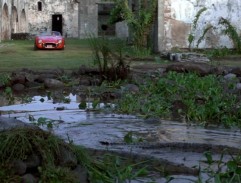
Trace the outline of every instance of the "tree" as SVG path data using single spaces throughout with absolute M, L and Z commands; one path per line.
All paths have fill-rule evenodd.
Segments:
M 150 33 L 153 22 L 156 17 L 157 7 L 157 0 L 140 0 L 139 9 L 138 7 L 137 11 L 132 11 L 132 9 L 129 5 L 128 0 L 114 0 L 116 5 L 115 4 L 115 8 L 111 11 L 111 14 L 110 23 L 115 23 L 119 21 L 125 20 L 127 23 L 133 36 L 133 41 L 134 45 L 138 48 L 147 47 L 147 40 Z

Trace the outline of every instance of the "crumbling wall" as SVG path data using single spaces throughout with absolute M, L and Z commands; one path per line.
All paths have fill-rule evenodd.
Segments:
M 23 32 L 28 32 L 27 15 L 27 0 L 0 0 L 0 41 L 3 40 L 7 40 L 11 39 L 11 34 L 14 33 L 18 33 L 22 31 Z
M 170 50 L 174 48 L 189 48 L 189 43 L 188 38 L 190 33 L 194 35 L 194 40 L 191 45 L 193 48 L 197 47 L 197 42 L 199 38 L 203 35 L 204 31 L 208 26 L 212 26 L 214 28 L 209 29 L 204 37 L 200 43 L 198 44 L 199 48 L 207 48 L 220 47 L 225 46 L 230 48 L 233 47 L 232 42 L 227 35 L 222 34 L 223 26 L 218 23 L 221 17 L 229 20 L 232 25 L 236 27 L 239 33 L 241 29 L 240 19 L 241 13 L 241 2 L 236 0 L 177 0 L 158 0 L 159 6 L 159 20 L 164 20 L 159 22 L 159 30 L 161 30 L 160 26 L 163 26 L 163 30 L 159 36 L 159 39 L 164 39 L 159 41 L 159 50 Z M 195 17 L 200 9 L 204 8 L 204 7 L 208 9 L 203 12 L 198 20 L 196 29 L 193 28 L 193 24 Z M 164 4 L 163 8 L 160 3 Z
M 11 0 L 0 0 L 2 1 L 1 4 L 2 2 L 0 9 L 1 7 L 1 17 L 0 15 L 1 21 L 0 34 L 1 40 L 9 40 L 10 38 L 10 33 L 11 29 L 10 22 L 11 11 L 12 9 L 11 4 Z
M 62 15 L 62 27 L 63 35 L 69 37 L 78 37 L 78 2 L 73 0 L 40 0 L 38 1 L 34 0 L 29 1 L 29 10 L 28 14 L 29 24 L 29 32 L 32 34 L 37 34 L 41 31 L 45 30 L 47 31 L 51 31 L 52 29 L 52 15 Z M 39 8 L 38 2 L 42 3 L 41 4 L 41 11 Z
M 98 4 L 99 0 L 79 0 L 79 37 L 88 37 L 89 35 L 90 34 L 94 36 L 97 36 L 98 34 Z

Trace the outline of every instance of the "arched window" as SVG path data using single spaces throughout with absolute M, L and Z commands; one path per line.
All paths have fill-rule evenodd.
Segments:
M 42 2 L 39 1 L 37 4 L 38 8 L 38 11 L 42 11 Z

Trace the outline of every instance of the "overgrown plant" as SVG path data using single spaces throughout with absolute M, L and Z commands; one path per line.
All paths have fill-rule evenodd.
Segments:
M 74 144 L 67 144 L 62 140 L 52 135 L 51 133 L 43 131 L 37 128 L 18 128 L 6 131 L 0 133 L 0 178 L 2 183 L 15 182 L 21 182 L 21 177 L 13 173 L 11 163 L 15 160 L 26 160 L 28 156 L 34 153 L 38 155 L 41 160 L 41 164 L 38 168 L 39 181 L 45 183 L 53 182 L 64 183 L 77 183 L 77 180 L 70 168 L 62 167 L 59 164 L 59 160 L 61 155 L 60 150 L 62 147 L 75 154 L 79 163 L 87 169 L 91 183 L 101 183 L 99 182 L 110 183 L 117 182 L 119 183 L 134 179 L 138 176 L 145 175 L 147 172 L 145 167 L 141 167 L 141 163 L 132 163 L 128 160 L 115 155 L 106 154 L 100 157 L 90 157 L 86 150 L 79 146 L 75 146 Z
M 155 18 L 156 18 L 157 9 L 157 0 L 143 0 L 139 1 L 139 7 L 138 7 L 136 12 L 133 12 L 131 7 L 129 6 L 128 1 L 129 0 L 115 0 L 116 5 L 114 9 L 112 10 L 111 14 L 110 23 L 116 23 L 116 22 L 121 20 L 125 20 L 129 27 L 133 36 L 133 40 L 134 44 L 137 48 L 140 48 L 147 47 L 147 40 L 149 35 Z
M 125 44 L 123 40 L 119 39 L 111 39 L 107 37 L 103 36 L 98 38 L 92 35 L 89 35 L 89 42 L 93 52 L 94 60 L 94 64 L 97 65 L 101 76 L 102 76 L 102 79 L 113 81 L 120 79 L 125 79 L 128 77 L 129 71 L 129 63 L 126 62 L 124 58 L 124 52 Z
M 223 161 L 224 156 L 225 152 L 220 156 L 220 161 L 219 159 L 216 163 L 213 159 L 213 156 L 211 152 L 205 152 L 204 154 L 206 158 L 206 161 L 208 165 L 208 167 L 204 169 L 201 169 L 201 172 L 203 172 L 207 174 L 208 175 L 208 179 L 204 182 L 210 182 L 221 183 L 225 182 L 232 183 L 240 183 L 241 181 L 241 166 L 240 168 L 241 162 L 241 157 L 240 155 L 236 156 L 231 156 L 230 154 L 230 160 L 226 161 L 228 162 Z M 214 164 L 217 163 L 217 167 L 218 168 L 214 169 Z M 200 178 L 200 179 L 202 183 L 202 178 Z
M 10 77 L 8 74 L 0 74 L 0 87 L 5 86 L 7 86 L 9 83 L 11 78 Z
M 214 26 L 210 25 L 208 26 L 204 29 L 203 33 L 199 39 L 198 40 L 196 46 L 198 49 L 199 45 L 205 37 L 205 36 L 209 30 L 213 28 L 213 27 Z
M 199 20 L 201 15 L 203 15 L 201 14 L 207 10 L 207 9 L 208 8 L 204 7 L 200 9 L 195 16 L 192 26 L 192 28 L 191 32 L 188 37 L 189 47 L 190 51 L 191 50 L 193 41 L 195 40 L 195 33 L 197 26 L 198 20 Z
M 194 73 L 184 73 L 168 72 L 165 77 L 156 78 L 156 80 L 150 79 L 144 84 L 139 85 L 140 93 L 133 95 L 130 93 L 124 93 L 121 99 L 117 100 L 117 111 L 130 114 L 137 114 L 147 118 L 150 117 L 157 117 L 167 119 L 173 118 L 176 120 L 185 120 L 188 122 L 195 122 L 204 125 L 215 124 L 227 126 L 237 126 L 241 127 L 241 109 L 238 98 L 235 95 L 228 92 L 223 87 L 221 78 L 214 75 L 210 75 L 202 77 Z
M 230 21 L 222 17 L 221 17 L 219 21 L 219 24 L 223 25 L 226 28 L 223 31 L 223 33 L 228 36 L 229 36 L 229 37 L 232 41 L 234 46 L 237 50 L 238 53 L 241 53 L 241 42 L 240 37 L 236 29 L 230 22 Z

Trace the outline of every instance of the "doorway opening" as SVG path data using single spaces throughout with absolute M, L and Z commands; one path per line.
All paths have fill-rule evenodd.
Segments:
M 58 15 L 52 15 L 52 31 L 57 31 L 61 33 L 61 35 L 63 35 L 62 32 L 63 34 L 62 29 L 62 15 L 60 14 L 56 14 Z

